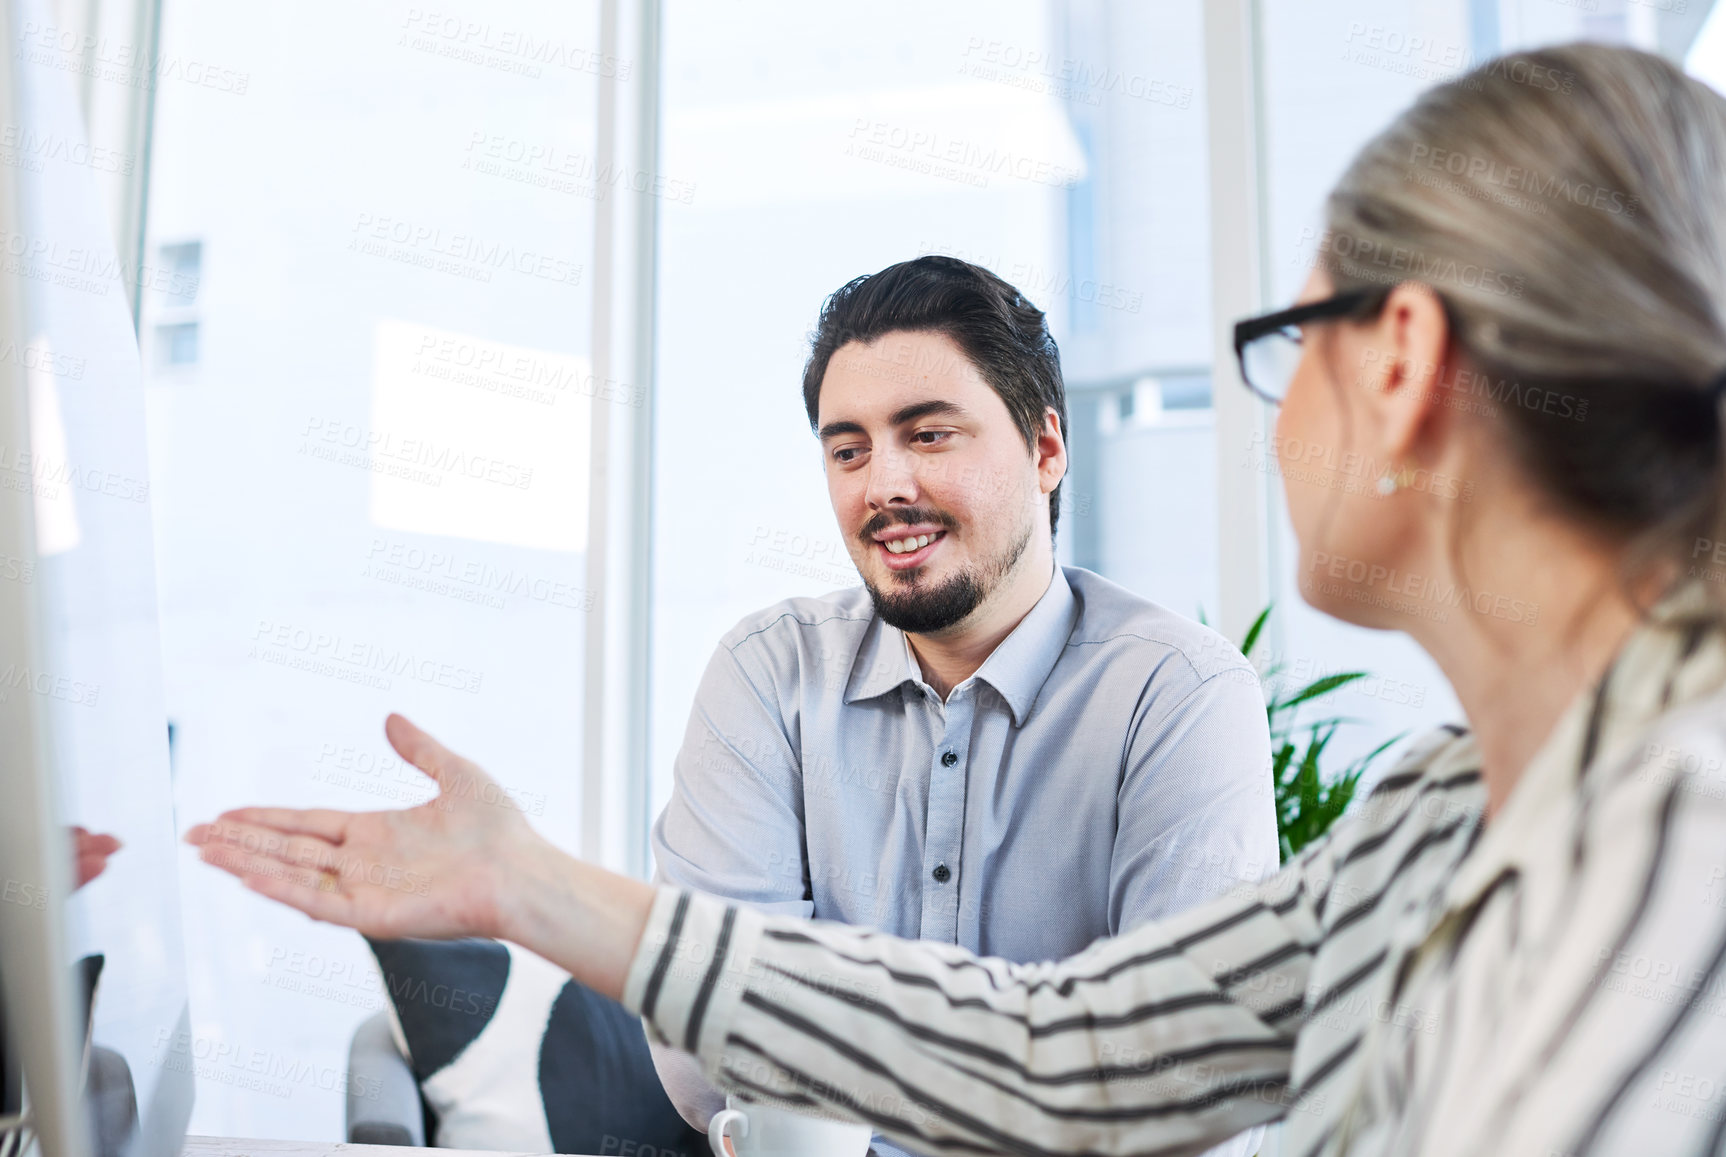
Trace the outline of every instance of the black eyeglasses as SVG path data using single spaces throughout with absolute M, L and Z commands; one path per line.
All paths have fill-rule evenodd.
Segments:
M 1300 359 L 1302 338 L 1301 324 L 1353 317 L 1365 318 L 1375 315 L 1388 295 L 1389 289 L 1381 287 L 1343 292 L 1329 298 L 1237 322 L 1234 328 L 1233 345 L 1244 383 L 1255 395 L 1272 404 L 1281 404 Z

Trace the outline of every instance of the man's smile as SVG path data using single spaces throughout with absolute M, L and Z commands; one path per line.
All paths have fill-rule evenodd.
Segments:
M 873 536 L 875 547 L 884 565 L 891 570 L 902 571 L 923 565 L 939 546 L 948 533 L 944 527 L 930 523 L 911 526 L 895 526 L 882 531 Z

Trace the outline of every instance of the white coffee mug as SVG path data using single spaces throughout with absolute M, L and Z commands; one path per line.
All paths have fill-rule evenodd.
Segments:
M 709 1141 L 715 1157 L 732 1157 L 724 1142 L 729 1138 L 736 1157 L 865 1157 L 872 1139 L 872 1130 L 867 1126 L 802 1115 L 763 1105 L 742 1102 L 728 1095 L 726 1109 L 712 1116 L 708 1128 Z

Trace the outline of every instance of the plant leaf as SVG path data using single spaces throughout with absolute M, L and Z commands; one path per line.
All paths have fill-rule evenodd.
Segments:
M 1272 611 L 1274 602 L 1266 606 L 1257 617 L 1242 641 L 1240 649 L 1243 656 L 1250 656 Z
M 1366 677 L 1366 672 L 1357 671 L 1333 674 L 1321 678 L 1309 684 L 1283 702 L 1283 707 L 1292 707 L 1330 693 L 1350 683 Z
M 1300 708 L 1368 675 L 1365 671 L 1343 672 L 1325 676 L 1287 694 L 1281 680 L 1286 665 L 1274 660 L 1258 673 L 1266 695 L 1266 719 L 1272 747 L 1271 773 L 1278 826 L 1279 855 L 1285 863 L 1308 845 L 1323 837 L 1354 800 L 1360 781 L 1375 761 L 1407 733 L 1397 734 L 1351 762 L 1335 774 L 1327 775 L 1323 757 L 1341 728 L 1360 724 L 1360 719 L 1337 715 L 1297 723 Z M 1261 639 L 1273 607 L 1267 604 L 1247 632 L 1240 646 L 1242 654 L 1249 657 Z

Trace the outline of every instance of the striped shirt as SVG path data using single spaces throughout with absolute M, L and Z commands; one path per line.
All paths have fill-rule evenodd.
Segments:
M 662 1040 L 697 1054 L 718 1085 L 747 1097 L 864 1121 L 911 1147 L 939 1153 L 1191 1153 L 1253 1124 L 1284 1119 L 1284 1154 L 1513 1154 L 1519 1157 L 1721 1153 L 1726 1119 L 1726 640 L 1702 620 L 1702 593 L 1693 587 L 1665 603 L 1627 640 L 1605 676 L 1563 715 L 1489 825 L 1476 745 L 1462 728 L 1446 728 L 1417 744 L 1349 818 L 1269 879 L 1175 917 L 1149 922 L 1060 963 L 1015 964 L 847 927 L 764 916 L 693 892 L 661 891 L 628 978 L 624 999 Z

